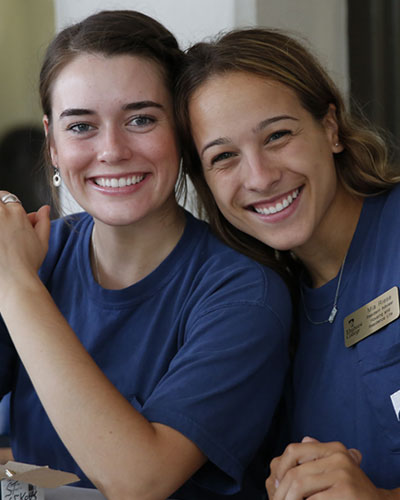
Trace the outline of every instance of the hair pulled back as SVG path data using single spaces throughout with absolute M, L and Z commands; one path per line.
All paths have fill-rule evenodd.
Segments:
M 52 114 L 52 91 L 55 81 L 62 70 L 79 55 L 86 54 L 96 54 L 106 56 L 130 55 L 143 57 L 157 64 L 165 80 L 166 87 L 172 95 L 184 56 L 171 32 L 156 20 L 142 13 L 131 10 L 106 10 L 87 17 L 82 21 L 67 27 L 57 34 L 48 47 L 44 59 L 40 73 L 39 90 L 43 113 L 48 117 L 50 127 L 49 134 L 51 134 Z M 177 191 L 179 197 L 186 191 L 185 177 L 181 175 L 178 181 Z M 60 212 L 60 208 L 57 190 L 53 190 L 53 201 Z M 45 163 L 51 167 L 51 160 L 47 143 L 45 154 Z M 47 174 L 51 185 L 51 169 L 47 168 Z
M 40 74 L 39 92 L 43 111 L 51 122 L 51 92 L 55 81 L 61 70 L 76 57 L 82 54 L 98 54 L 106 56 L 129 55 L 146 57 L 159 65 L 165 76 L 165 81 L 168 89 L 172 92 L 174 88 L 176 79 L 181 67 L 183 55 L 174 36 L 164 26 L 154 19 L 140 12 L 128 10 L 114 10 L 112 11 L 102 11 L 66 28 L 59 33 L 48 46 Z

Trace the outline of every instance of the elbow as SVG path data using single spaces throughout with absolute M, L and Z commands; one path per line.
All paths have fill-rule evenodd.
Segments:
M 158 481 L 144 481 L 139 484 L 135 483 L 132 476 L 123 478 L 105 483 L 103 482 L 99 482 L 95 485 L 106 498 L 108 500 L 165 500 L 174 491 L 168 492 L 166 491 L 165 486 Z

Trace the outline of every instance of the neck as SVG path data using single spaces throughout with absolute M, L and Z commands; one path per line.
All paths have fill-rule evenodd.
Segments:
M 102 287 L 110 289 L 120 289 L 125 288 L 143 279 L 161 264 L 177 244 L 183 232 L 185 224 L 185 217 L 181 208 L 177 204 L 170 212 L 153 217 L 152 221 L 140 222 L 127 226 L 109 226 L 96 219 L 92 235 L 92 246 L 91 251 L 92 269 L 96 280 Z
M 313 285 L 316 289 L 336 277 L 341 267 L 346 256 L 356 229 L 357 224 L 360 216 L 363 202 L 362 198 L 353 196 L 341 187 L 334 202 L 334 206 L 322 221 L 319 228 L 306 244 L 296 249 L 293 249 L 293 253 L 301 260 L 307 269 L 311 277 Z

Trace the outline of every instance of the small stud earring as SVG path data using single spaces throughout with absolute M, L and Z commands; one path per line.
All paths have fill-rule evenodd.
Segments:
M 61 178 L 60 173 L 58 168 L 54 166 L 53 168 L 54 168 L 53 180 L 53 184 L 55 187 L 59 187 L 61 184 Z

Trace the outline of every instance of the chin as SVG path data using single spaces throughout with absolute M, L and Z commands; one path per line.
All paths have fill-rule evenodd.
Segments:
M 276 250 L 281 251 L 288 251 L 292 250 L 297 247 L 302 245 L 304 242 L 302 238 L 273 238 L 260 234 L 255 234 L 251 234 L 254 238 L 260 241 L 266 245 Z

